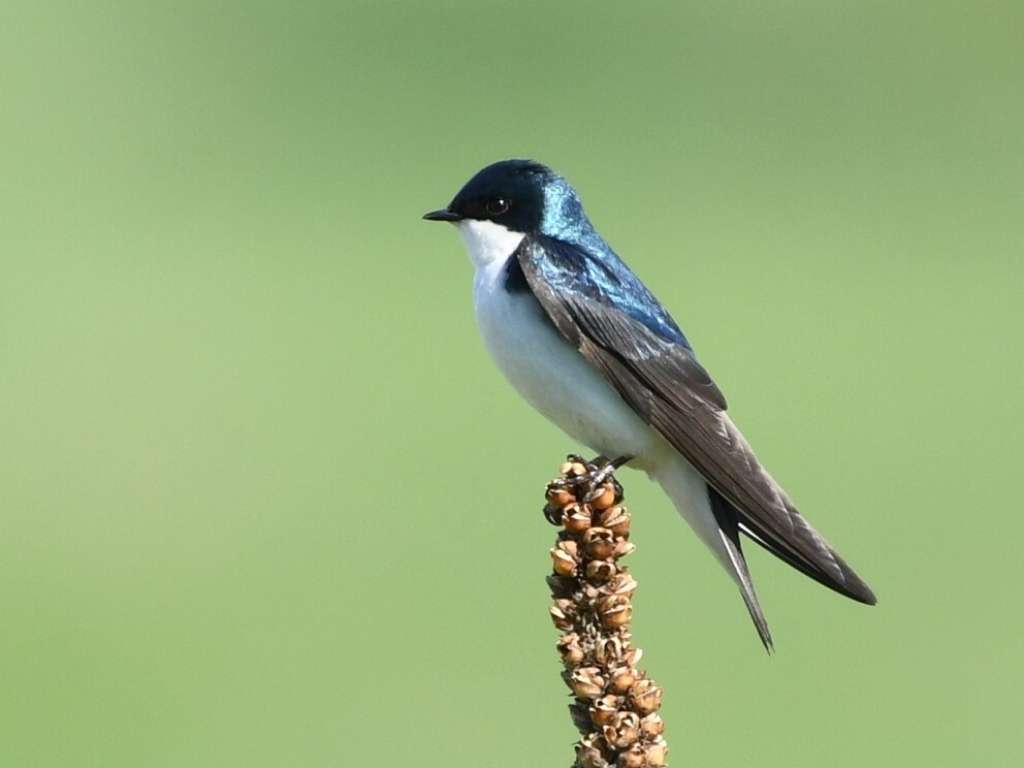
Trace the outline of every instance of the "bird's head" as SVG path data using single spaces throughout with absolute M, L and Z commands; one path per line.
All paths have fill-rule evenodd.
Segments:
M 543 164 L 530 160 L 512 159 L 494 163 L 482 169 L 468 181 L 445 208 L 427 213 L 422 218 L 433 221 L 444 221 L 456 224 L 467 244 L 472 259 L 479 266 L 500 258 L 504 261 L 526 235 L 539 233 L 572 241 L 592 230 L 575 191 L 565 179 Z

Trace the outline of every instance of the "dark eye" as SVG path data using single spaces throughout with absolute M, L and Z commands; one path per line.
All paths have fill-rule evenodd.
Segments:
M 496 198 L 494 199 L 488 200 L 485 206 L 486 210 L 489 215 L 496 216 L 503 214 L 509 209 L 509 205 L 508 201 L 502 198 Z

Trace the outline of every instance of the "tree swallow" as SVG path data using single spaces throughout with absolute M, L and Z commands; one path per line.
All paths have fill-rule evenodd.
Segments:
M 861 603 L 875 604 L 873 592 L 798 511 L 781 486 L 765 470 L 726 411 L 726 399 L 695 356 L 692 346 L 669 314 L 597 232 L 585 214 L 576 190 L 562 177 L 539 162 L 514 159 L 491 164 L 469 179 L 447 207 L 425 214 L 424 219 L 456 224 L 475 268 L 474 299 L 476 316 L 486 348 L 511 384 L 538 411 L 571 436 L 619 465 L 626 462 L 644 471 L 662 487 L 687 522 L 735 580 L 763 644 L 770 653 L 772 639 L 742 551 L 740 532 L 819 583 Z

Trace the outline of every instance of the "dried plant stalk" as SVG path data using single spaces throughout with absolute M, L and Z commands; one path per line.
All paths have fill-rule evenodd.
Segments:
M 638 666 L 643 651 L 633 646 L 629 629 L 632 616 L 632 597 L 638 585 L 620 560 L 635 549 L 629 539 L 630 513 L 622 503 L 622 488 L 613 476 L 594 484 L 601 467 L 572 455 L 560 468 L 560 475 L 547 486 L 545 514 L 548 521 L 561 528 L 551 553 L 553 573 L 547 578 L 554 600 L 550 613 L 556 627 L 563 632 L 556 645 L 565 667 L 563 677 L 575 699 L 568 709 L 582 736 L 576 745 L 576 768 L 659 768 L 666 765 L 667 746 L 662 735 L 664 724 L 659 714 L 663 691 Z

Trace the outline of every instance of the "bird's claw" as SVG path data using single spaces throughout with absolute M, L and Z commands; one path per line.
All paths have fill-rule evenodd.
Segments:
M 588 474 L 588 484 L 590 489 L 590 493 L 597 493 L 599 488 L 612 476 L 614 472 L 633 458 L 626 455 L 615 459 L 610 459 L 600 454 L 591 461 L 587 463 L 588 469 L 593 468 Z
M 632 457 L 625 456 L 612 460 L 600 454 L 589 461 L 578 455 L 570 454 L 563 465 L 562 477 L 549 485 L 549 495 L 555 489 L 561 488 L 567 491 L 581 503 L 590 504 L 600 498 L 606 491 L 607 483 L 611 482 L 615 500 L 622 497 L 622 488 L 613 475 L 616 470 L 628 462 Z M 560 507 L 549 503 L 544 509 L 545 518 L 553 525 L 561 525 L 563 512 Z

